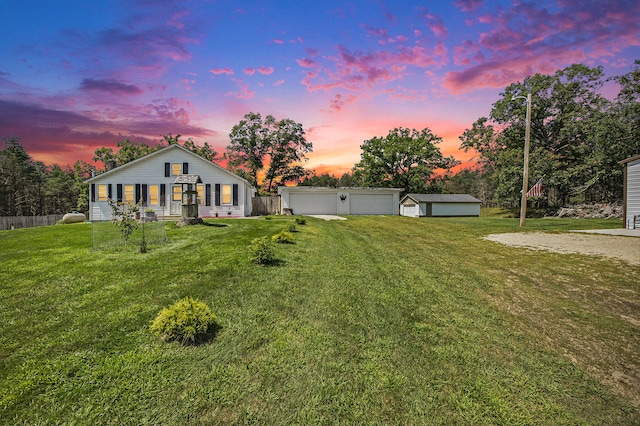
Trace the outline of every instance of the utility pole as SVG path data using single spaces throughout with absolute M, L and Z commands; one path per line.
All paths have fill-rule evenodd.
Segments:
M 520 228 L 525 226 L 527 203 L 527 198 L 526 194 L 528 190 L 528 175 L 529 161 L 530 139 L 531 111 L 532 96 L 529 92 L 526 97 L 520 96 L 512 99 L 524 98 L 527 102 L 525 135 L 524 156 L 523 179 L 521 199 Z

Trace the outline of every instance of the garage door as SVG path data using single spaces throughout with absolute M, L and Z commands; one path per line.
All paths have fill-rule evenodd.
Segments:
M 351 194 L 351 204 L 350 206 L 352 215 L 391 215 L 396 214 L 398 207 L 394 205 L 394 199 L 393 194 Z
M 289 200 L 289 204 L 292 209 L 294 214 L 298 215 L 321 214 L 329 214 L 333 215 L 337 214 L 337 197 L 335 193 L 325 194 L 317 194 L 291 193 Z

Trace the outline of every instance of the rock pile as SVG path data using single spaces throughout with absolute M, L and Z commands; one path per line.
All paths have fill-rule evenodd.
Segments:
M 582 204 L 573 206 L 563 207 L 552 217 L 565 218 L 593 218 L 616 219 L 622 219 L 623 215 L 623 207 L 621 203 L 615 203 L 611 204 Z

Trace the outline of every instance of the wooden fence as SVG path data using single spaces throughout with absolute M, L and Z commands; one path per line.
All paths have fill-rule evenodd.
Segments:
M 0 230 L 5 230 L 52 225 L 56 224 L 63 216 L 61 213 L 56 215 L 36 216 L 0 216 Z
M 252 197 L 252 216 L 271 215 L 280 214 L 280 196 L 261 196 L 259 197 Z

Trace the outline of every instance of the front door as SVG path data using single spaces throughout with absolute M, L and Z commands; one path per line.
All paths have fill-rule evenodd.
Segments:
M 172 201 L 170 204 L 170 215 L 181 215 L 182 213 L 182 208 L 181 210 L 182 204 L 182 202 L 181 201 L 177 202 L 176 201 Z

